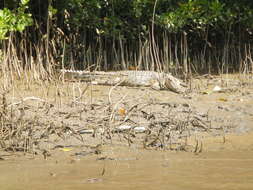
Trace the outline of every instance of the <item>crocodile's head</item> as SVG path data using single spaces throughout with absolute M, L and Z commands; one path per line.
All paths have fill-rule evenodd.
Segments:
M 182 82 L 178 79 L 174 77 L 170 74 L 165 74 L 163 78 L 162 83 L 164 89 L 168 89 L 174 92 L 179 93 L 183 93 L 187 90 L 186 89 Z

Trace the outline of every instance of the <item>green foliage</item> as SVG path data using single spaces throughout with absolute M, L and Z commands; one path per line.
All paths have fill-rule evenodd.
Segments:
M 178 3 L 178 7 L 173 11 L 171 11 L 171 10 L 160 15 L 158 18 L 159 23 L 171 31 L 176 32 L 179 30 L 188 28 L 195 29 L 199 29 L 203 30 L 204 29 L 208 26 L 213 26 L 219 22 L 222 19 L 224 10 L 224 4 L 222 3 L 218 0 L 188 0 L 188 2 L 184 2 Z
M 154 2 L 150 0 L 135 0 L 131 1 L 127 0 L 70 0 L 60 9 L 66 9 L 70 15 L 65 21 L 72 29 L 80 31 L 89 30 L 94 32 L 98 35 L 108 37 L 134 38 L 139 35 L 145 35 L 147 31 L 148 25 L 152 16 L 153 6 Z
M 99 1 L 95 0 L 70 0 L 64 5 L 66 6 L 62 8 L 66 9 L 70 14 L 70 17 L 67 18 L 66 22 L 72 26 L 72 27 L 79 28 L 85 27 L 90 28 L 95 28 L 99 27 L 100 23 L 100 14 L 101 4 Z
M 53 8 L 52 5 L 49 5 L 48 10 L 48 14 L 51 19 L 53 16 L 57 14 L 57 9 Z
M 98 61 L 106 60 L 111 61 L 116 60 L 120 63 L 121 55 L 126 63 L 128 58 L 122 55 L 125 50 L 130 59 L 138 59 L 141 44 L 149 45 L 150 39 L 155 42 L 159 56 L 166 55 L 170 62 L 177 57 L 182 58 L 188 54 L 190 58 L 184 58 L 184 60 L 188 60 L 207 55 L 210 56 L 214 51 L 217 58 L 219 54 L 224 53 L 224 46 L 233 43 L 230 47 L 237 47 L 236 51 L 240 49 L 245 44 L 253 42 L 253 0 L 143 0 L 47 0 L 43 1 L 33 0 L 5 0 L 5 7 L 0 12 L 0 39 L 6 39 L 11 32 L 16 31 L 20 32 L 24 31 L 26 27 L 32 24 L 31 16 L 27 10 L 31 11 L 36 27 L 28 29 L 33 31 L 26 36 L 31 43 L 41 43 L 47 36 L 47 43 L 46 47 L 49 48 L 51 41 L 55 55 L 59 52 L 58 59 L 62 56 L 61 51 L 67 52 L 71 51 L 71 57 L 79 59 L 72 62 L 87 62 L 88 57 L 92 62 L 95 60 L 93 56 L 96 52 L 97 48 L 101 48 L 102 56 L 109 56 Z M 83 52 L 94 48 L 90 56 L 82 56 Z M 183 45 L 187 46 L 187 54 L 182 47 L 176 50 L 172 49 Z M 203 51 L 201 55 L 196 55 L 196 49 Z M 171 48 L 169 54 L 165 44 Z M 120 56 L 115 54 L 120 48 Z M 232 56 L 227 55 L 225 60 Z M 149 52 L 153 55 L 153 50 Z M 64 46 L 61 44 L 64 40 Z M 184 36 L 181 34 L 188 34 Z
M 6 39 L 8 38 L 7 35 L 9 32 L 13 32 L 16 31 L 21 32 L 28 26 L 32 24 L 31 14 L 25 12 L 28 8 L 28 6 L 29 0 L 21 0 L 20 6 L 15 10 L 12 10 L 5 8 L 1 10 L 0 11 L 0 40 L 2 39 Z
M 204 30 L 210 27 L 218 29 L 227 30 L 229 27 L 234 26 L 239 23 L 252 28 L 253 26 L 253 8 L 248 1 L 233 1 L 211 0 L 189 0 L 187 1 L 178 1 L 178 3 L 173 10 L 169 8 L 159 15 L 157 15 L 157 21 L 159 25 L 165 28 L 171 32 L 188 31 Z
M 70 16 L 64 21 L 73 29 L 80 31 L 89 30 L 101 36 L 114 37 L 119 37 L 127 39 L 134 39 L 140 37 L 146 38 L 148 35 L 148 30 L 151 25 L 153 11 L 155 1 L 151 0 L 79 0 L 68 0 L 61 9 L 66 9 Z M 240 2 L 236 1 L 216 0 L 158 0 L 155 12 L 155 21 L 156 25 L 166 29 L 170 32 L 191 31 L 204 31 L 210 27 L 218 29 L 227 30 L 229 26 L 234 25 L 239 22 L 252 28 L 253 22 L 252 16 L 253 14 L 253 8 L 248 6 L 249 1 Z

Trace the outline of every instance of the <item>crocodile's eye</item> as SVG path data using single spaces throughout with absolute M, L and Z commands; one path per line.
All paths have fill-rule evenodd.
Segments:
M 115 80 L 115 82 L 120 82 L 121 80 L 121 78 L 120 77 L 116 77 Z

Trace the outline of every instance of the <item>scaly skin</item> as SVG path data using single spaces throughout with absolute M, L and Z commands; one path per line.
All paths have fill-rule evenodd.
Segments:
M 157 90 L 170 90 L 177 93 L 184 93 L 186 90 L 186 85 L 183 83 L 178 79 L 174 77 L 170 74 L 164 73 L 160 73 L 152 71 L 123 71 L 107 72 L 99 71 L 91 72 L 87 71 L 69 70 L 61 70 L 61 73 L 68 78 L 85 81 L 88 82 L 88 81 L 94 83 L 92 84 L 107 85 L 114 85 L 118 84 L 122 86 L 141 86 L 150 87 Z

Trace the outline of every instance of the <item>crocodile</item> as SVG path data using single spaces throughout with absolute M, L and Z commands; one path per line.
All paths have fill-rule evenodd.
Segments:
M 187 89 L 187 85 L 180 80 L 174 77 L 169 73 L 150 71 L 137 71 L 133 70 L 119 71 L 112 72 L 96 71 L 92 72 L 88 71 L 72 70 L 63 69 L 59 71 L 61 72 L 62 79 L 74 80 L 78 80 L 87 82 L 91 82 L 92 84 L 105 85 L 115 85 L 135 87 L 137 86 L 150 87 L 156 90 L 168 90 L 172 91 L 176 93 L 184 93 Z

